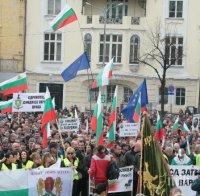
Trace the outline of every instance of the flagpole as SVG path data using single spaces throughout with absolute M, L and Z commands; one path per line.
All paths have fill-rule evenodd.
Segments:
M 81 27 L 79 21 L 80 20 L 77 20 L 80 31 L 82 41 L 84 52 L 85 50 L 85 45 L 82 32 L 81 31 Z M 89 93 L 90 96 L 90 86 L 89 73 L 87 68 L 88 85 Z M 93 82 L 93 75 L 91 67 L 91 63 L 89 61 L 90 66 L 90 70 L 92 79 Z M 91 101 L 91 97 L 89 97 L 90 107 L 90 112 L 91 110 L 91 105 L 92 105 Z
M 61 144 L 63 148 L 64 152 L 65 150 L 64 143 L 61 132 L 60 133 L 58 121 L 56 118 L 56 123 L 58 128 L 58 132 L 60 137 Z

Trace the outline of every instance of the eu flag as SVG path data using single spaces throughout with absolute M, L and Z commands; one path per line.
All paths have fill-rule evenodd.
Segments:
M 127 105 L 122 111 L 122 113 L 129 122 L 135 122 L 133 121 L 133 117 L 135 110 L 135 108 L 139 98 L 140 92 L 141 94 L 141 110 L 144 111 L 145 111 L 148 103 L 148 99 L 146 83 L 146 79 L 144 79 L 143 83 L 142 83 L 131 97 Z
M 89 69 L 90 67 L 88 58 L 86 52 L 85 52 L 80 56 L 70 65 L 61 73 L 61 75 L 63 78 L 65 82 L 66 82 L 76 77 L 78 71 L 86 69 Z

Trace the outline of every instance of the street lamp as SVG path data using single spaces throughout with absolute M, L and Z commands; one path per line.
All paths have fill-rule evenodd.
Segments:
M 109 7 L 106 9 L 102 9 L 91 4 L 92 3 L 86 2 L 86 4 L 100 10 L 104 12 L 104 34 L 103 32 L 104 37 L 103 50 L 103 63 L 102 61 L 104 67 L 105 65 L 105 61 L 106 47 L 106 31 L 107 17 L 107 13 L 110 9 L 110 8 L 114 9 L 113 8 L 123 5 L 123 3 L 120 3 L 115 6 L 111 7 Z

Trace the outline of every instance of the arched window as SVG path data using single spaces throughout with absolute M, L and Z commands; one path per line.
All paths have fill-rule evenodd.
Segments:
M 140 39 L 138 35 L 133 35 L 130 40 L 130 52 L 129 63 L 132 64 L 138 64 L 139 51 L 140 45 Z
M 124 87 L 124 102 L 127 103 L 129 102 L 130 98 L 131 97 L 133 93 L 132 89 L 131 89 L 128 87 Z
M 85 34 L 84 38 L 85 50 L 87 53 L 89 60 L 91 60 L 91 51 L 92 37 L 90 33 L 86 33 L 88 34 Z

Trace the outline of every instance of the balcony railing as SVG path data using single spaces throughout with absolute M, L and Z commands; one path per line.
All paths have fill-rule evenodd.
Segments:
M 106 18 L 102 16 L 99 17 L 99 22 L 100 24 L 104 24 L 105 22 L 106 19 L 106 23 L 109 24 L 122 24 L 122 19 L 120 18 Z

